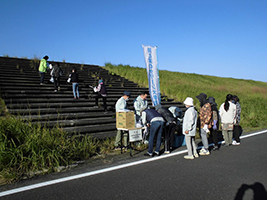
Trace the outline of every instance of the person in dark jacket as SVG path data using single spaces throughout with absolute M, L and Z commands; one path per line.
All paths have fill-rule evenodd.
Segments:
M 212 113 L 212 128 L 209 129 L 211 133 L 214 144 L 213 150 L 216 151 L 214 150 L 219 150 L 218 143 L 218 135 L 219 119 L 219 115 L 216 102 L 215 103 L 215 98 L 213 97 L 209 97 L 208 100 L 209 104 L 210 102 Z
M 239 102 L 239 98 L 235 95 L 233 95 L 232 100 L 232 101 L 236 106 L 236 111 L 235 122 L 233 131 L 234 139 L 232 143 L 232 145 L 240 145 L 240 137 L 242 133 L 242 127 L 240 126 L 241 116 L 241 106 Z
M 105 85 L 103 81 L 104 80 L 99 80 L 99 82 L 98 86 L 94 88 L 94 92 L 96 92 L 95 103 L 95 107 L 98 107 L 98 100 L 101 96 L 103 100 L 103 105 L 105 113 L 107 110 L 107 105 L 106 101 L 107 97 L 107 90 Z
M 74 68 L 73 67 L 72 72 L 70 75 L 71 80 L 72 84 L 74 99 L 79 99 L 79 89 L 78 91 L 79 83 L 79 77 L 77 71 L 76 73 L 76 68 Z
M 156 155 L 159 155 L 160 148 L 161 142 L 161 137 L 164 126 L 164 120 L 163 118 L 156 110 L 152 109 L 144 109 L 146 110 L 142 110 L 141 115 L 142 122 L 144 126 L 150 127 L 149 137 L 149 141 L 148 152 L 145 154 L 143 155 L 152 157 L 153 155 L 154 138 L 157 137 L 155 152 Z
M 172 149 L 172 145 L 173 145 L 176 127 L 176 121 L 173 115 L 168 109 L 163 107 L 160 104 L 155 107 L 157 112 L 162 115 L 162 116 L 164 119 L 166 124 L 165 125 L 166 129 L 165 130 L 165 149 L 164 153 L 169 154 L 171 149 Z
M 57 64 L 54 64 L 52 69 L 51 74 L 54 80 L 54 92 L 58 92 L 56 91 L 60 90 L 60 82 L 59 84 L 60 77 L 62 74 L 62 69 L 60 67 L 59 63 L 55 63 Z

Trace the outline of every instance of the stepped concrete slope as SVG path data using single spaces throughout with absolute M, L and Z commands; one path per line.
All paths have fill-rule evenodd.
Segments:
M 125 90 L 131 91 L 132 95 L 129 101 L 129 109 L 133 109 L 133 100 L 143 91 L 148 91 L 148 88 L 139 87 L 137 84 L 117 75 L 112 75 L 106 70 L 101 67 L 93 65 L 66 63 L 59 62 L 64 73 L 60 80 L 60 91 L 54 94 L 54 87 L 53 83 L 49 82 L 50 76 L 47 72 L 44 81 L 45 85 L 40 86 L 40 76 L 38 70 L 39 64 L 39 60 L 34 60 L 14 58 L 0 57 L 0 82 L 1 96 L 4 100 L 9 111 L 13 115 L 21 117 L 26 123 L 28 119 L 33 123 L 40 123 L 44 126 L 51 128 L 55 126 L 61 127 L 69 133 L 89 134 L 99 138 L 112 137 L 116 135 L 116 123 L 114 106 L 118 98 L 120 98 Z M 108 104 L 108 112 L 105 113 L 102 107 L 102 98 L 99 99 L 99 108 L 95 108 L 95 100 L 92 89 L 88 85 L 97 85 L 99 79 L 103 79 L 108 91 L 107 106 Z M 66 81 L 70 72 L 74 66 L 77 70 L 81 81 L 79 86 L 80 100 L 73 100 L 72 86 Z M 162 101 L 163 107 L 176 106 L 184 108 L 182 104 L 178 102 L 167 101 Z M 55 62 L 49 60 L 49 63 L 54 64 Z M 151 107 L 151 101 L 148 97 L 149 104 Z

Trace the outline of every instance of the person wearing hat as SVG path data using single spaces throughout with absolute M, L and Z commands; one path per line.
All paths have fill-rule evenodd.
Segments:
M 127 110 L 127 102 L 129 99 L 131 95 L 132 94 L 128 91 L 126 91 L 122 94 L 124 95 L 118 99 L 115 105 L 116 112 L 125 111 Z M 128 135 L 125 131 L 119 130 L 118 129 L 117 134 L 115 139 L 114 150 L 119 150 L 123 147 L 120 146 L 122 141 L 121 142 L 122 135 L 123 133 L 124 143 L 124 147 L 126 147 L 127 149 L 128 143 Z
M 184 103 L 187 109 L 186 109 L 183 120 L 183 126 L 182 130 L 184 135 L 185 135 L 185 140 L 188 151 L 188 155 L 185 155 L 184 158 L 187 159 L 191 159 L 198 158 L 197 150 L 195 142 L 195 138 L 197 123 L 197 112 L 194 107 L 193 103 L 193 99 L 191 97 L 187 97 L 183 103 Z
M 95 106 L 98 107 L 98 100 L 101 96 L 103 100 L 103 105 L 105 113 L 107 110 L 107 105 L 106 101 L 107 97 L 107 90 L 102 79 L 101 80 L 100 78 L 99 83 L 97 87 L 96 86 L 94 90 L 97 94 L 96 95 L 95 102 Z
M 46 71 L 47 73 L 47 68 L 49 68 L 49 65 L 47 61 L 49 58 L 47 55 L 42 58 L 44 59 L 41 59 L 39 67 L 39 72 L 41 76 L 40 79 L 40 85 L 43 85 L 44 78 Z
M 167 154 L 169 154 L 171 150 L 174 140 L 175 133 L 176 127 L 176 120 L 171 112 L 166 108 L 162 107 L 162 105 L 158 104 L 155 108 L 158 113 L 161 114 L 165 121 L 166 125 L 165 134 L 165 149 L 164 153 Z
M 212 111 L 211 106 L 207 99 L 207 95 L 204 93 L 199 94 L 201 95 L 196 96 L 200 103 L 200 110 L 199 114 L 200 122 L 200 132 L 203 145 L 203 148 L 201 149 L 199 154 L 202 155 L 209 155 L 210 153 L 208 149 L 209 146 L 207 137 L 207 133 L 211 132 L 209 130 L 212 126 L 211 127 L 212 117 Z
M 213 97 L 209 97 L 208 100 L 209 104 L 210 103 L 212 111 L 212 128 L 209 129 L 211 133 L 212 138 L 214 143 L 213 151 L 218 150 L 219 150 L 218 141 L 219 143 L 218 136 L 219 119 L 219 115 L 216 102 L 215 103 L 215 98 Z

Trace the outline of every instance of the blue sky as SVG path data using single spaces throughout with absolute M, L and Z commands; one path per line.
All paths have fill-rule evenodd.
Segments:
M 132 66 L 145 67 L 142 45 L 158 46 L 158 55 L 159 69 L 164 70 L 247 79 L 257 80 L 267 82 L 267 0 L 154 0 L 102 0 L 96 1 L 88 0 L 77 0 L 73 1 L 67 0 L 23 0 L 0 0 L 0 17 L 1 21 L 0 38 L 0 56 L 6 55 L 11 56 L 32 58 L 36 56 L 40 58 L 49 54 L 50 60 L 82 63 L 99 65 L 103 66 L 106 61 L 115 64 L 128 64 Z

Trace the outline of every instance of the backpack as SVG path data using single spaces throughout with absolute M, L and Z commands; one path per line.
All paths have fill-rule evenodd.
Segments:
M 56 65 L 53 67 L 52 76 L 57 77 L 61 76 L 60 75 L 60 68 Z

